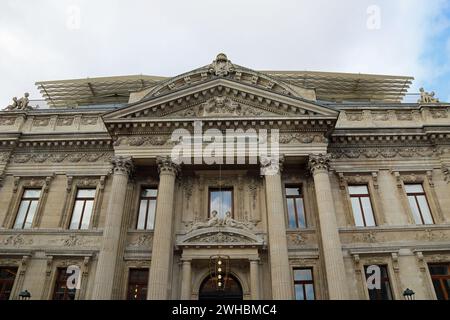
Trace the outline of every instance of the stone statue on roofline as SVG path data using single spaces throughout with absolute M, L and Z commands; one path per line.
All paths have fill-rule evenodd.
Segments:
M 429 103 L 439 103 L 439 99 L 435 98 L 435 92 L 433 92 L 429 93 L 424 90 L 424 88 L 420 88 L 420 98 L 418 101 L 418 103 L 426 104 Z
M 34 109 L 30 106 L 29 105 L 29 93 L 25 93 L 23 97 L 19 99 L 16 97 L 13 98 L 13 103 L 5 108 L 4 110 L 7 111 L 23 111 L 32 110 Z

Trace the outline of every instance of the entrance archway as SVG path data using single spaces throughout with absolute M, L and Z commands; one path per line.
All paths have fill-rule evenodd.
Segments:
M 243 292 L 242 287 L 239 281 L 233 275 L 229 275 L 227 279 L 226 289 L 222 291 L 218 291 L 212 278 L 209 276 L 205 278 L 200 286 L 199 295 L 199 300 L 243 300 Z

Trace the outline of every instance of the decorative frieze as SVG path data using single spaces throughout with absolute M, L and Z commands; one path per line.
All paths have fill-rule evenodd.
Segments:
M 105 152 L 68 152 L 64 153 L 58 152 L 54 153 L 19 153 L 11 155 L 12 163 L 18 164 L 33 163 L 37 164 L 52 163 L 76 163 L 85 162 L 89 163 L 100 162 L 110 162 L 113 153 Z
M 390 148 L 340 148 L 332 147 L 330 149 L 333 159 L 359 159 L 363 158 L 368 159 L 386 159 L 403 158 L 432 157 L 437 155 L 435 148 L 431 147 L 408 147 L 402 148 L 398 147 Z
M 295 143 L 298 144 L 298 143 L 302 144 L 321 143 L 328 143 L 328 139 L 324 137 L 325 136 L 321 134 L 301 133 L 281 133 L 279 139 L 280 144 L 291 144 Z

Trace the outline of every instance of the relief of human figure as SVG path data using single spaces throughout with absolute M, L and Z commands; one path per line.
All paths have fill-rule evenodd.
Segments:
M 219 224 L 220 220 L 218 216 L 218 212 L 214 210 L 214 211 L 211 212 L 211 218 L 206 222 L 199 222 L 195 223 L 192 227 L 192 230 L 195 230 L 203 228 L 207 228 L 212 227 Z

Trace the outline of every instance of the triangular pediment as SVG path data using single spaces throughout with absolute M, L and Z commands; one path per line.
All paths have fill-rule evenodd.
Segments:
M 283 118 L 289 117 L 302 118 L 337 118 L 338 112 L 331 108 L 321 105 L 316 102 L 273 92 L 225 78 L 218 78 L 194 86 L 190 86 L 172 93 L 161 96 L 153 97 L 138 102 L 109 113 L 104 116 L 104 122 L 130 119 L 141 120 L 192 118 Z

